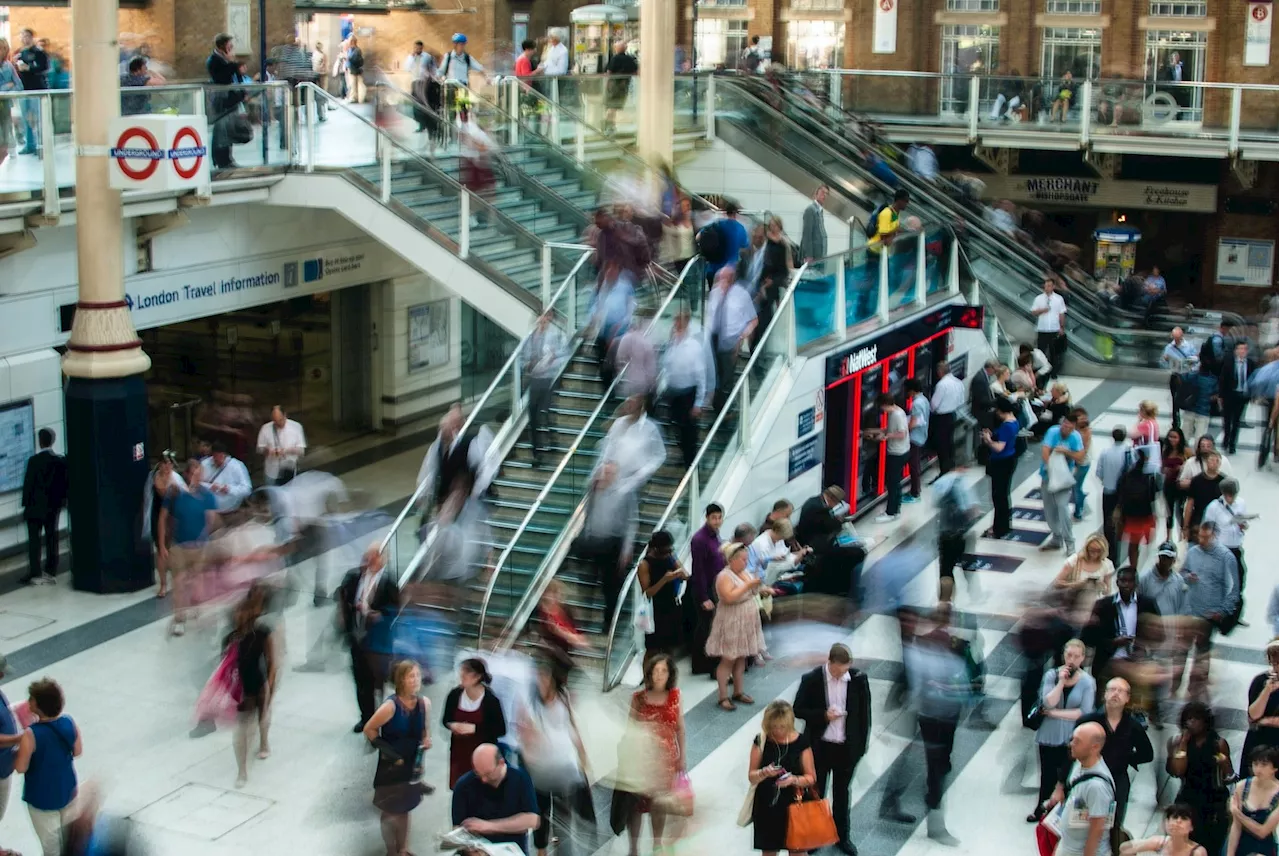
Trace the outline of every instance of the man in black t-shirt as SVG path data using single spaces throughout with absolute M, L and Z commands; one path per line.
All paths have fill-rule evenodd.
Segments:
M 474 751 L 472 758 L 473 770 L 463 775 L 454 786 L 452 801 L 452 823 L 493 843 L 515 843 L 524 853 L 528 854 L 528 833 L 540 824 L 535 792 L 530 778 L 523 770 L 508 766 L 495 744 L 483 744 Z
M 22 47 L 18 54 L 16 66 L 25 91 L 37 91 L 47 89 L 47 77 L 50 65 L 47 53 L 36 44 L 33 30 L 24 27 L 20 35 Z M 40 123 L 40 101 L 36 98 L 26 98 L 21 101 L 25 140 L 24 145 L 18 154 L 36 154 L 39 146 L 38 128 Z

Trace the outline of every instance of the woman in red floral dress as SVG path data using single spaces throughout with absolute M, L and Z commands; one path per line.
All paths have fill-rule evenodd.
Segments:
M 630 711 L 631 720 L 644 726 L 646 740 L 640 748 L 632 747 L 631 757 L 643 760 L 644 771 L 630 771 L 633 791 L 615 791 L 612 818 L 614 831 L 619 832 L 624 817 L 629 837 L 629 855 L 637 856 L 644 813 L 650 815 L 655 853 L 675 842 L 669 831 L 668 814 L 655 799 L 658 795 L 669 796 L 678 777 L 686 772 L 685 731 L 680 692 L 676 687 L 676 665 L 669 655 L 659 652 L 648 657 L 644 664 L 644 686 L 633 694 Z

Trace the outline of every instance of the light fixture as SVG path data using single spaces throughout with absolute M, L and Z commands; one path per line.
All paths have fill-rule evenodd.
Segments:
M 1127 216 L 1124 214 L 1119 214 L 1117 217 L 1117 223 L 1125 223 L 1127 220 Z

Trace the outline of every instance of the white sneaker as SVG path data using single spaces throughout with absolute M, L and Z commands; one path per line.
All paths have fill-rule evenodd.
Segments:
M 899 519 L 900 515 L 896 514 L 892 515 L 886 513 L 878 516 L 874 519 L 874 522 L 880 524 L 893 522 Z

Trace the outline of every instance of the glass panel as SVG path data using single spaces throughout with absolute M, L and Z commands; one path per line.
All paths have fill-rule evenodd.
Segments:
M 796 324 L 797 348 L 801 348 L 836 331 L 836 289 L 838 285 L 839 257 L 829 257 L 810 262 L 795 291 L 794 300 Z
M 921 236 L 918 232 L 910 233 L 903 233 L 893 242 L 888 261 L 888 304 L 890 311 L 909 303 L 914 299 L 917 275 L 919 241 Z
M 951 76 L 942 86 L 940 108 L 943 113 L 967 114 L 970 94 L 970 75 L 988 72 L 998 67 L 1000 27 L 961 25 L 948 25 L 943 27 L 942 42 L 943 67 Z M 984 79 L 984 88 L 989 85 Z
M 871 118 L 936 116 L 937 123 L 962 125 L 967 121 L 962 113 L 949 112 L 938 115 L 938 106 L 946 101 L 967 100 L 967 88 L 956 89 L 957 83 L 950 75 L 928 75 L 912 76 L 882 75 L 872 74 L 842 75 L 841 84 L 841 105 L 844 111 L 855 114 L 870 114 Z
M 1166 2 L 1166 0 L 1153 0 L 1150 4 L 1150 12 L 1151 16 L 1172 17 L 1203 17 L 1207 15 L 1207 2 L 1203 0 L 1192 0 L 1180 2 Z
M 1101 0 L 1046 0 L 1046 11 L 1050 14 L 1071 14 L 1094 15 L 1101 14 Z
M 933 295 L 947 290 L 950 274 L 952 236 L 949 230 L 939 225 L 929 225 L 926 230 L 925 236 L 926 246 L 926 295 Z
M 1146 49 L 1146 79 L 1158 83 L 1146 90 L 1147 98 L 1169 99 L 1179 109 L 1168 111 L 1175 121 L 1198 122 L 1202 120 L 1204 89 L 1178 86 L 1177 83 L 1202 81 L 1206 62 L 1207 34 L 1202 32 L 1149 30 L 1147 34 Z
M 7 151 L 5 169 L 0 174 L 0 192 L 21 192 L 43 196 L 45 160 L 46 154 L 54 158 L 58 187 L 74 186 L 74 156 L 71 145 L 58 145 L 53 141 L 46 153 L 42 137 L 42 119 L 45 108 L 53 111 L 54 134 L 70 134 L 70 93 L 53 93 L 48 96 L 22 97 L 6 92 L 1 102 L 8 112 L 0 129 L 0 139 Z
M 1044 28 L 1041 73 L 1046 79 L 1059 80 L 1069 72 L 1077 85 L 1085 80 L 1093 80 L 1098 76 L 1100 60 L 1102 31 L 1098 29 L 1078 28 Z
M 1240 139 L 1245 140 L 1260 140 L 1275 141 L 1277 133 L 1277 98 L 1274 90 L 1244 89 L 1242 93 L 1240 125 Z M 1229 116 L 1230 108 L 1229 91 L 1222 91 L 1221 100 L 1226 100 L 1227 106 L 1222 112 Z
M 831 20 L 804 20 L 787 22 L 787 63 L 790 67 L 798 69 L 829 68 L 840 68 L 844 66 L 844 55 L 845 23 L 843 19 Z M 843 8 L 842 4 L 834 8 Z M 793 8 L 801 8 L 793 4 Z
M 701 18 L 697 21 L 695 50 L 698 70 L 702 71 L 716 69 L 735 68 L 746 46 L 747 40 L 747 21 L 716 18 Z

